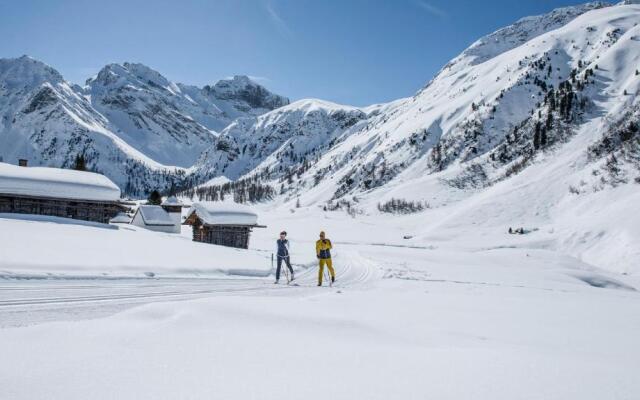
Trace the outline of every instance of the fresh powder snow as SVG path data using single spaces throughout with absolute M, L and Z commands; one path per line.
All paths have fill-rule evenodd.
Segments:
M 0 193 L 40 197 L 49 197 L 71 199 L 78 199 L 102 201 L 116 201 L 120 199 L 120 189 L 113 182 L 103 175 L 95 173 L 56 168 L 32 167 L 21 167 L 0 162 Z
M 411 97 L 362 108 L 312 98 L 290 102 L 241 75 L 200 88 L 171 81 L 151 68 L 136 63 L 108 64 L 82 88 L 68 83 L 52 67 L 28 57 L 0 60 L 0 113 L 7 122 L 0 129 L 0 158 L 29 158 L 33 165 L 68 167 L 81 147 L 89 165 L 107 176 L 41 167 L 29 168 L 0 164 L 0 189 L 29 191 L 36 196 L 59 192 L 117 200 L 121 192 L 138 200 L 138 217 L 157 223 L 171 222 L 178 229 L 162 233 L 131 224 L 123 214 L 107 225 L 45 216 L 0 213 L 0 399 L 106 399 L 473 399 L 618 400 L 639 398 L 640 316 L 640 113 L 640 4 L 629 0 L 615 5 L 597 2 L 557 9 L 542 15 L 523 18 L 474 42 Z M 266 225 L 252 233 L 249 250 L 194 242 L 191 227 L 174 224 L 195 213 L 207 224 Z M 317 242 L 321 230 L 331 242 L 336 281 L 318 288 Z M 286 230 L 296 280 L 274 284 L 278 237 Z M 142 204 L 151 189 L 172 194 L 162 204 L 167 207 L 185 206 L 180 213 Z

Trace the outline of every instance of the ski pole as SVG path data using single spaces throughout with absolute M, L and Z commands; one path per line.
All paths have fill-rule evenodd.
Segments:
M 290 272 L 288 268 L 289 263 L 290 261 L 285 257 L 283 257 L 284 268 L 286 280 L 288 285 L 290 282 Z
M 332 286 L 332 283 L 330 278 L 330 274 L 328 269 L 328 265 L 326 269 L 324 272 L 326 277 L 325 278 L 330 286 Z

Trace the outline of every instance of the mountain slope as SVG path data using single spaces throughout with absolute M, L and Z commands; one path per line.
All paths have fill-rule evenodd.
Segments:
M 261 114 L 288 103 L 287 99 L 273 94 L 245 77 L 236 77 L 232 80 L 219 81 L 216 85 L 200 88 L 171 82 L 157 72 L 141 64 L 125 63 L 107 65 L 95 77 L 88 80 L 85 90 L 90 97 L 92 105 L 116 127 L 119 135 L 128 143 L 162 164 L 190 167 L 204 150 L 213 144 L 217 130 L 223 129 L 235 118 Z
M 160 74 L 140 64 L 125 63 L 122 65 L 112 64 L 105 67 L 93 78 L 87 81 L 87 92 L 90 96 L 92 106 L 116 127 L 118 134 L 123 140 L 161 164 L 186 167 L 190 166 L 202 150 L 213 142 L 214 133 L 198 123 L 182 110 L 186 107 L 177 101 L 182 98 L 174 94 L 172 85 Z
M 526 18 L 510 27 L 502 29 L 478 41 L 440 72 L 427 86 L 412 97 L 372 108 L 358 126 L 349 130 L 306 169 L 298 193 L 318 184 L 329 169 L 333 182 L 339 183 L 324 200 L 366 192 L 389 182 L 402 173 L 418 176 L 443 171 L 453 165 L 475 162 L 481 164 L 475 171 L 487 182 L 474 182 L 483 185 L 504 178 L 525 167 L 537 153 L 555 148 L 570 139 L 582 124 L 610 112 L 613 117 L 621 110 L 610 108 L 619 101 L 626 110 L 631 96 L 622 96 L 625 90 L 629 93 L 637 93 L 636 57 L 638 5 L 621 5 L 609 7 L 597 3 L 556 10 L 544 16 Z M 262 116 L 259 120 L 238 123 L 229 127 L 233 151 L 238 151 L 236 137 L 255 137 L 257 142 L 282 143 L 282 138 L 298 136 L 295 127 L 280 124 L 265 131 L 264 121 L 287 120 L 287 115 L 304 115 L 305 102 L 296 102 L 290 106 Z M 610 70 L 597 67 L 603 60 L 616 60 Z M 312 161 L 298 153 L 297 167 Z M 482 43 L 508 43 L 491 50 Z M 603 109 L 602 98 L 612 101 Z M 530 33 L 531 23 L 538 27 L 534 34 Z M 260 160 L 266 160 L 270 155 L 259 153 Z M 225 157 L 209 154 L 212 159 Z
M 293 152 L 298 157 L 281 159 L 287 152 L 285 138 L 297 138 L 297 128 L 285 124 L 265 125 L 265 121 L 287 121 L 288 116 L 304 115 L 304 101 L 229 128 L 230 137 L 255 137 L 255 143 L 273 143 L 277 156 L 259 153 L 254 169 L 242 177 L 256 177 L 255 183 L 276 187 L 276 203 L 288 207 L 325 205 L 326 210 L 345 209 L 352 213 L 378 214 L 377 206 L 396 198 L 427 205 L 422 214 L 398 222 L 410 229 L 417 245 L 432 239 L 437 230 L 447 231 L 452 237 L 523 226 L 537 232 L 527 245 L 565 251 L 601 267 L 623 272 L 634 271 L 633 261 L 640 253 L 636 218 L 629 218 L 629 208 L 640 194 L 640 104 L 637 96 L 640 90 L 640 4 L 623 4 L 607 7 L 593 4 L 557 10 L 543 16 L 529 18 L 480 40 L 451 63 L 413 97 L 361 110 L 365 114 L 354 126 L 339 133 L 339 140 L 322 143 L 320 152 Z M 491 41 L 512 43 L 498 48 L 485 47 L 480 58 L 477 47 Z M 533 35 L 528 31 L 532 22 L 539 28 Z M 396 212 L 412 212 L 409 206 Z
M 36 60 L 24 56 L 17 59 L 0 59 L 0 113 L 2 120 L 0 131 L 0 158 L 12 163 L 19 158 L 27 158 L 31 165 L 37 165 L 70 167 L 78 154 L 84 154 L 90 168 L 105 173 L 122 187 L 129 187 L 132 192 L 144 193 L 146 189 L 155 185 L 165 186 L 166 175 L 180 175 L 178 170 L 170 171 L 130 146 L 115 134 L 108 120 L 95 110 L 83 95 L 81 89 L 66 82 L 59 73 L 52 68 Z
M 308 157 L 319 157 L 323 149 L 339 140 L 345 135 L 358 129 L 358 123 L 366 118 L 366 114 L 360 109 L 319 100 L 301 100 L 258 117 L 238 119 L 222 131 L 215 146 L 203 154 L 196 167 L 201 173 L 223 175 L 234 180 L 255 169 L 273 171 L 276 175 L 289 173 L 289 167 L 294 167 Z

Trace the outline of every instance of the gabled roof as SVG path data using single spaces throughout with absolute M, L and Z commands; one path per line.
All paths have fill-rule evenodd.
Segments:
M 184 204 L 174 196 L 170 196 L 162 202 L 161 206 L 183 206 Z
M 37 167 L 21 167 L 5 163 L 0 163 L 0 193 L 6 194 L 41 197 L 100 201 L 118 201 L 120 197 L 120 189 L 106 176 L 96 173 L 55 168 Z
M 140 205 L 137 210 L 134 219 L 139 213 L 142 218 L 143 224 L 151 226 L 171 226 L 175 225 L 175 223 L 168 212 L 164 210 L 161 206 L 153 205 Z
M 231 225 L 254 226 L 258 226 L 257 221 L 258 216 L 252 209 L 247 206 L 235 203 L 200 202 L 202 203 L 193 203 L 184 223 L 188 224 L 193 220 L 192 216 L 195 214 L 205 225 Z

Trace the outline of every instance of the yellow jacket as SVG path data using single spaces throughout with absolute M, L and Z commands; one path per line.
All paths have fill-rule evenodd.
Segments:
M 332 249 L 332 245 L 330 240 L 328 239 L 321 239 L 316 242 L 316 253 L 318 258 L 322 259 L 326 259 L 331 258 L 330 250 Z

